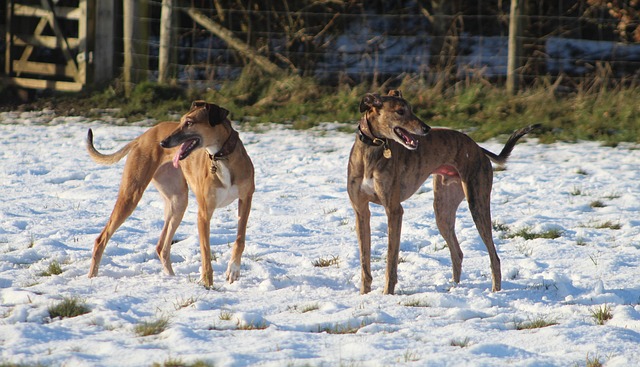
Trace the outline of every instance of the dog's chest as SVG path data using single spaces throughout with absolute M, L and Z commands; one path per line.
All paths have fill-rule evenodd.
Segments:
M 374 195 L 375 193 L 374 185 L 374 181 L 373 177 L 366 177 L 362 180 L 360 188 L 363 192 L 369 195 Z
M 238 189 L 237 185 L 233 185 L 231 181 L 231 174 L 229 170 L 226 165 L 223 163 L 217 165 L 216 174 L 221 184 L 215 188 L 215 197 L 216 207 L 223 207 L 228 205 L 238 198 Z

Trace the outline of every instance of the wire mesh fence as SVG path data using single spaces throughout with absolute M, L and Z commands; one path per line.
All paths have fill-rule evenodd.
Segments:
M 264 56 L 280 68 L 304 76 L 312 76 L 325 83 L 380 81 L 409 75 L 423 77 L 428 81 L 449 80 L 476 77 L 499 81 L 506 76 L 510 1 L 431 0 L 357 0 L 343 1 L 293 0 L 270 2 L 223 0 L 173 1 L 171 77 L 180 84 L 195 85 L 210 85 L 238 77 L 253 58 L 230 46 L 228 40 L 204 27 L 187 14 L 190 9 L 195 9 L 258 55 Z M 640 67 L 640 31 L 637 1 L 573 0 L 524 1 L 525 8 L 521 19 L 524 31 L 520 39 L 524 51 L 518 61 L 518 74 L 523 81 L 534 81 L 542 76 L 580 78 L 604 77 L 614 82 L 636 80 Z M 134 69 L 151 81 L 157 80 L 162 0 L 141 0 L 136 2 L 141 9 L 135 21 L 138 31 L 131 40 L 136 51 Z M 117 46 L 116 65 L 122 65 L 124 57 L 122 28 L 123 20 L 122 4 L 118 5 L 114 22 Z

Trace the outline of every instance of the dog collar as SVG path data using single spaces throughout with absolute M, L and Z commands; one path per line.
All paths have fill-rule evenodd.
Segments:
M 230 154 L 234 151 L 238 141 L 239 141 L 239 135 L 237 131 L 231 129 L 230 135 L 223 145 L 219 151 L 214 154 L 208 153 L 211 163 L 210 172 L 214 175 L 217 171 L 217 161 L 227 159 Z
M 371 146 L 377 146 L 386 145 L 386 139 L 382 139 L 375 137 L 371 131 L 367 117 L 366 118 L 366 114 L 360 121 L 358 126 L 357 133 L 360 140 L 364 143 Z
M 379 138 L 374 136 L 370 131 L 368 121 L 365 116 L 360 122 L 357 131 L 357 135 L 360 141 L 367 145 L 372 146 L 384 146 L 383 156 L 388 159 L 391 158 L 391 151 L 389 147 L 388 140 Z
M 380 146 L 385 144 L 385 140 L 375 137 L 372 138 L 366 135 L 362 130 L 360 126 L 359 126 L 357 130 L 357 135 L 360 141 L 361 141 L 367 145 L 372 146 Z

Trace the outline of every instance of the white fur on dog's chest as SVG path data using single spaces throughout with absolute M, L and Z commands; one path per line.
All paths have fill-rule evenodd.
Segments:
M 215 199 L 217 208 L 224 207 L 230 204 L 239 197 L 238 189 L 237 185 L 232 185 L 231 180 L 231 175 L 228 169 L 224 163 L 218 165 L 216 173 L 222 184 L 222 186 L 215 189 Z
M 361 190 L 367 194 L 371 195 L 375 194 L 374 184 L 374 180 L 373 177 L 364 177 L 361 183 Z

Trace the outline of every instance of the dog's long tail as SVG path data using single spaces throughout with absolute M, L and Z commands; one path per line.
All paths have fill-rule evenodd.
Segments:
M 483 148 L 482 149 L 486 156 L 492 161 L 497 164 L 501 165 L 505 164 L 512 151 L 516 144 L 519 139 L 531 131 L 541 126 L 540 124 L 534 124 L 517 130 L 512 134 L 506 143 L 499 155 L 497 155 Z
M 87 135 L 86 144 L 87 150 L 89 154 L 93 161 L 100 164 L 108 165 L 113 164 L 119 161 L 128 154 L 131 149 L 133 141 L 129 143 L 117 151 L 111 154 L 104 154 L 100 152 L 94 147 L 93 140 L 93 133 L 90 128 Z

